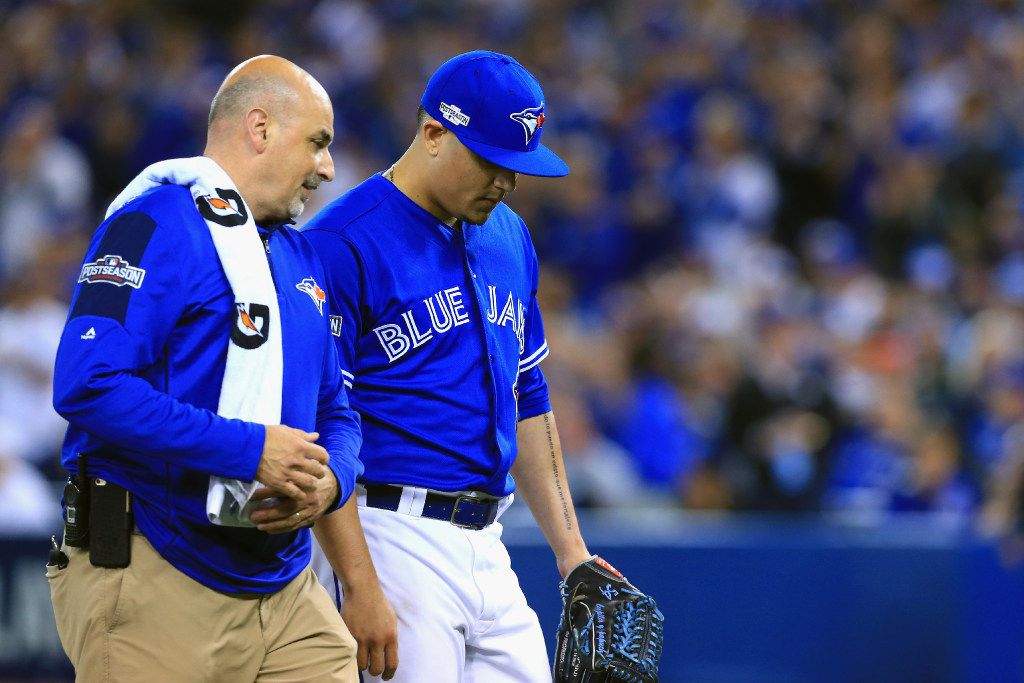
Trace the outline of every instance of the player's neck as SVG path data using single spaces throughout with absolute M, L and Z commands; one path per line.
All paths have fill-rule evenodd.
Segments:
M 430 199 L 430 195 L 424 183 L 420 182 L 416 174 L 413 170 L 416 166 L 412 163 L 405 163 L 407 157 L 403 156 L 382 174 L 384 178 L 393 183 L 398 190 L 419 206 L 443 223 L 455 229 L 459 224 L 458 218 L 448 215 L 440 205 Z

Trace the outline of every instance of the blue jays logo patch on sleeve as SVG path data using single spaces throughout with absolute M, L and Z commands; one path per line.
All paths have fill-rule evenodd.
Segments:
M 84 264 L 81 274 L 78 280 L 79 283 L 108 283 L 119 287 L 127 286 L 137 289 L 141 287 L 145 274 L 145 270 L 131 265 L 119 255 L 106 255 L 94 262 Z
M 544 111 L 544 103 L 539 106 L 525 109 L 520 112 L 510 114 L 510 118 L 520 123 L 524 128 L 526 144 L 528 145 L 536 133 L 543 127 L 546 117 Z
M 326 293 L 319 286 L 312 277 L 307 277 L 295 286 L 297 289 L 308 294 L 316 305 L 319 312 L 323 316 L 323 306 L 326 301 Z

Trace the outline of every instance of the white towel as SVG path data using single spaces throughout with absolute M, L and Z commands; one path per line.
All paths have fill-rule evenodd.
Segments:
M 236 300 L 236 313 L 217 410 L 218 415 L 268 425 L 279 424 L 281 419 L 283 368 L 280 319 L 276 290 L 263 244 L 251 214 L 227 173 L 212 158 L 200 157 L 167 160 L 149 166 L 118 195 L 107 210 L 108 216 L 145 191 L 162 184 L 176 184 L 188 187 L 199 211 L 209 227 L 220 261 Z M 256 505 L 249 500 L 259 483 L 210 476 L 206 512 L 213 525 L 253 527 L 248 515 Z

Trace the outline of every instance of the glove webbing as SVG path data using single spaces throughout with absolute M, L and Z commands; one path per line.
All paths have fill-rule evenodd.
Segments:
M 613 651 L 633 662 L 649 677 L 655 677 L 662 650 L 663 636 L 663 615 L 650 597 L 629 587 L 619 587 L 619 592 L 635 596 L 637 599 L 619 604 L 615 612 L 607 617 L 613 619 L 613 629 L 611 635 L 611 647 L 599 654 L 595 664 L 598 670 L 607 670 L 608 680 L 626 683 L 643 683 L 644 677 L 627 669 L 621 669 L 614 663 L 609 664 L 609 654 Z M 573 630 L 574 639 L 580 654 L 590 656 L 590 634 L 594 628 L 595 613 L 582 627 Z M 568 597 L 568 588 L 564 583 L 559 587 L 564 602 Z M 652 613 L 658 616 L 653 619 L 649 618 Z

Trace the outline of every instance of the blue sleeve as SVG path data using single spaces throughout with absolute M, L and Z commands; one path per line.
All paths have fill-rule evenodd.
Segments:
M 71 424 L 123 450 L 124 457 L 146 457 L 220 476 L 250 480 L 256 475 L 266 433 L 262 425 L 220 417 L 216 413 L 181 402 L 138 375 L 160 361 L 169 337 L 186 312 L 190 301 L 191 250 L 183 213 L 161 205 L 150 211 L 138 210 L 138 204 L 131 204 L 102 224 L 93 237 L 58 350 L 54 375 L 54 408 Z M 169 191 L 158 190 L 162 197 L 175 198 Z
M 519 392 L 518 417 L 519 421 L 547 413 L 552 411 L 546 380 L 539 366 L 535 366 L 527 372 L 520 375 L 518 387 Z
M 358 457 L 361 446 L 360 416 L 350 408 L 338 361 L 337 351 L 334 344 L 328 342 L 328 352 L 325 356 L 322 382 L 319 395 L 317 419 L 317 430 L 320 435 L 319 444 L 326 449 L 330 457 L 329 466 L 338 481 L 339 497 L 333 509 L 340 507 L 348 500 L 354 490 L 356 479 L 363 471 L 363 466 Z
M 302 233 L 313 246 L 324 265 L 326 288 L 332 333 L 337 349 L 338 358 L 345 386 L 350 390 L 358 380 L 355 361 L 357 344 L 363 324 L 364 304 L 369 287 L 365 275 L 365 270 L 352 245 L 345 239 L 333 232 L 317 229 L 307 230 Z
M 518 420 L 522 420 L 549 412 L 551 408 L 547 383 L 539 365 L 547 356 L 549 351 L 545 336 L 542 317 L 537 298 L 539 280 L 537 259 L 531 244 L 531 270 L 532 282 L 530 299 L 524 322 L 524 340 L 523 349 L 520 355 L 519 374 L 517 382 L 518 402 Z

